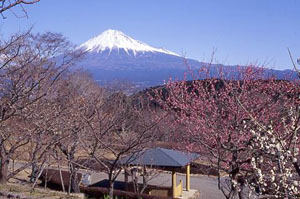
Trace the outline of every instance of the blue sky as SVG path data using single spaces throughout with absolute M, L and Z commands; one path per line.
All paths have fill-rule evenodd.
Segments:
M 287 47 L 291 49 L 295 57 L 300 57 L 300 0 L 148 0 L 88 0 L 84 1 L 74 0 L 41 0 L 39 4 L 25 6 L 30 18 L 15 18 L 11 12 L 4 13 L 8 19 L 0 19 L 0 33 L 5 37 L 15 32 L 24 30 L 33 25 L 35 33 L 49 31 L 63 33 L 73 44 L 80 44 L 107 29 L 114 29 L 119 30 L 132 37 L 155 47 L 162 47 L 185 56 L 203 61 L 209 61 L 212 53 L 215 48 L 215 62 L 226 64 L 243 64 L 255 63 L 264 64 L 271 68 L 282 69 L 291 68 L 291 63 L 288 56 Z M 22 15 L 21 9 L 14 9 L 17 14 Z

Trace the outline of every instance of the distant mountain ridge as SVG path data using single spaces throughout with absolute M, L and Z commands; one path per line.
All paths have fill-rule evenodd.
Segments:
M 92 38 L 78 47 L 78 48 L 86 53 L 79 65 L 91 72 L 95 80 L 102 84 L 104 84 L 114 80 L 129 81 L 141 88 L 162 84 L 171 77 L 174 79 L 176 78 L 183 79 L 185 72 L 189 69 L 194 71 L 208 64 L 191 59 L 186 59 L 171 51 L 161 48 L 152 47 L 140 41 L 134 39 L 117 30 L 108 30 Z M 216 78 L 219 68 L 222 67 L 233 74 L 230 75 L 234 78 L 238 76 L 238 66 L 216 65 L 210 65 L 211 71 L 209 75 Z M 287 77 L 292 78 L 296 77 L 296 74 L 291 70 L 283 70 L 285 71 L 266 69 L 265 73 L 269 76 L 271 75 L 277 77 L 275 78 L 283 79 Z

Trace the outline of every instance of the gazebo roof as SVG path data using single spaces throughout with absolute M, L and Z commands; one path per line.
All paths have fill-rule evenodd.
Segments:
M 125 157 L 120 160 L 120 163 L 124 165 L 141 165 L 157 167 L 183 167 L 187 165 L 194 160 L 199 157 L 199 155 L 194 153 L 188 153 L 176 150 L 167 149 L 157 147 L 159 148 L 148 149 Z

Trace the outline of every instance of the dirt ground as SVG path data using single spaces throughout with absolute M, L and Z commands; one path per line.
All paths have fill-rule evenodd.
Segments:
M 57 191 L 52 191 L 52 190 L 39 187 L 36 187 L 33 191 L 32 188 L 32 184 L 28 183 L 28 174 L 29 172 L 25 170 L 25 171 L 19 173 L 16 177 L 11 179 L 8 183 L 4 185 L 0 185 L 0 199 L 8 198 L 33 199 L 42 199 L 40 198 L 47 199 L 83 199 L 85 195 L 81 194 L 75 194 L 69 195 L 66 193 L 61 192 Z

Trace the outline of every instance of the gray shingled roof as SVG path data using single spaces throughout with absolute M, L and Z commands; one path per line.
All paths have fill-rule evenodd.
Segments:
M 187 165 L 194 160 L 199 157 L 199 155 L 194 153 L 188 153 L 176 150 L 167 149 L 163 148 L 155 148 L 151 149 L 148 149 L 144 151 L 131 155 L 125 157 L 120 160 L 120 163 L 124 165 L 139 165 L 165 167 L 183 167 Z

